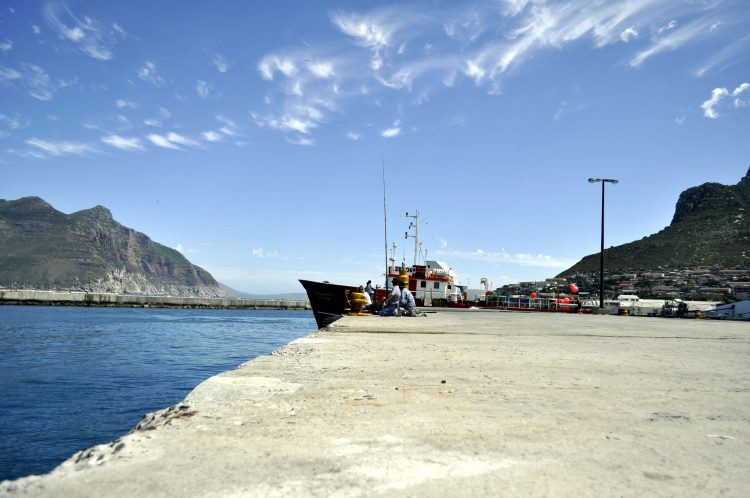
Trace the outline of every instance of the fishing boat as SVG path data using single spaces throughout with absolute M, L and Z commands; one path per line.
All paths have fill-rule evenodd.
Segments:
M 396 247 L 394 243 L 385 274 L 385 286 L 374 288 L 374 310 L 380 309 L 390 293 L 389 283 L 396 278 L 404 281 L 414 297 L 417 307 L 444 306 L 464 307 L 466 296 L 465 287 L 457 284 L 457 274 L 447 263 L 435 260 L 429 260 L 419 264 L 420 260 L 419 223 L 419 211 L 411 215 L 407 211 L 406 216 L 415 220 L 409 224 L 409 229 L 414 229 L 414 234 L 405 233 L 405 238 L 414 237 L 415 243 L 414 264 L 407 267 L 404 261 L 398 267 L 395 263 L 395 253 Z M 345 315 L 364 315 L 361 305 L 357 301 L 357 287 L 309 280 L 300 280 L 307 293 L 318 327 L 323 328 Z
M 305 289 L 317 324 L 318 328 L 324 328 L 348 313 L 353 312 L 354 306 L 352 294 L 357 291 L 357 287 L 335 284 L 326 281 L 320 282 L 305 280 L 299 280 Z
M 436 260 L 426 260 L 426 254 L 421 254 L 421 245 L 419 241 L 419 211 L 412 215 L 407 212 L 406 216 L 415 220 L 409 224 L 409 229 L 414 229 L 413 236 L 406 232 L 404 238 L 415 238 L 414 261 L 411 266 L 407 266 L 403 258 L 400 265 L 396 265 L 395 258 L 396 245 L 394 243 L 385 273 L 385 287 L 374 289 L 374 310 L 380 309 L 390 293 L 389 283 L 395 278 L 404 281 L 412 294 L 418 307 L 476 308 L 506 311 L 572 313 L 591 313 L 591 307 L 578 296 L 578 288 L 573 284 L 569 284 L 569 293 L 558 292 L 542 293 L 531 292 L 528 296 L 521 295 L 505 296 L 499 290 L 487 291 L 469 301 L 466 286 L 458 284 L 458 277 L 454 269 L 444 262 Z M 316 281 L 300 280 L 307 293 L 318 327 L 323 328 L 345 315 L 365 315 L 357 295 L 357 287 Z
M 403 267 L 391 268 L 387 276 L 387 282 L 396 277 L 406 281 L 409 289 L 415 297 L 417 307 L 433 306 L 470 307 L 462 304 L 464 296 L 459 297 L 458 293 L 462 287 L 454 284 L 454 273 L 446 271 L 445 263 L 430 261 L 423 265 L 416 265 L 409 268 Z M 306 291 L 318 328 L 326 327 L 343 316 L 368 314 L 357 301 L 357 287 L 331 283 L 326 281 L 321 282 L 300 279 L 300 282 Z M 391 289 L 387 287 L 374 289 L 375 310 L 380 309 L 390 293 Z

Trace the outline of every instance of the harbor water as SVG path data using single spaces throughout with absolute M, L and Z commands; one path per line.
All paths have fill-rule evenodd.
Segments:
M 126 433 L 138 423 L 144 414 L 178 403 L 203 380 L 275 349 L 316 329 L 313 313 L 306 311 L 148 309 L 15 306 L 0 306 L 0 481 L 48 472 L 77 451 L 112 440 Z

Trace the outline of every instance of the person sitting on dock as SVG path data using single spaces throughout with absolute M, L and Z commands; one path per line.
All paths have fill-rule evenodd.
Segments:
M 405 282 L 399 281 L 398 285 L 401 291 L 401 295 L 400 304 L 404 309 L 403 316 L 409 316 L 414 317 L 419 316 L 420 312 L 416 307 L 416 304 L 413 296 L 407 287 Z
M 399 307 L 401 298 L 401 291 L 399 285 L 399 279 L 394 277 L 392 281 L 393 285 L 393 289 L 386 303 L 383 307 L 380 312 L 380 316 L 398 316 Z
M 358 288 L 358 292 L 363 294 L 363 295 L 367 302 L 363 308 L 363 309 L 367 311 L 371 311 L 373 307 L 372 299 L 369 293 L 367 293 L 362 285 L 361 284 Z
M 365 291 L 368 294 L 370 298 L 371 303 L 375 302 L 374 301 L 374 290 L 371 281 L 372 280 L 368 280 L 366 284 Z

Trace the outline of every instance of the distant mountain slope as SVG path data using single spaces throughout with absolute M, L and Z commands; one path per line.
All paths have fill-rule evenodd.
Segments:
M 303 292 L 274 294 L 273 293 L 267 294 L 259 294 L 242 292 L 232 288 L 224 284 L 220 283 L 220 286 L 226 291 L 227 295 L 234 298 L 251 299 L 260 299 L 258 300 L 267 299 L 276 300 L 299 301 L 307 301 L 308 299 L 307 294 Z
M 605 267 L 610 270 L 674 268 L 694 268 L 716 266 L 727 268 L 750 268 L 750 169 L 737 185 L 729 186 L 716 183 L 708 183 L 685 190 L 679 197 L 671 224 L 659 232 L 640 240 L 605 250 Z M 599 267 L 599 252 L 586 257 L 557 276 L 597 271 Z
M 122 225 L 114 220 L 110 211 L 100 206 L 67 215 L 58 211 L 39 197 L 27 197 L 16 200 L 0 200 L 0 287 L 128 293 L 161 294 L 180 296 L 212 297 L 225 296 L 225 292 L 208 272 L 192 264 L 179 252 L 155 242 L 145 235 Z

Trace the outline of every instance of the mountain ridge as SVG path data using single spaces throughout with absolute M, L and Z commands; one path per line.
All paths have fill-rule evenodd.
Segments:
M 15 200 L 0 200 L 0 286 L 11 288 L 28 288 L 42 290 L 64 290 L 200 297 L 225 297 L 226 293 L 207 271 L 191 263 L 179 252 L 155 242 L 142 233 L 117 223 L 109 209 L 100 205 L 70 214 L 61 213 L 40 197 L 25 197 Z

